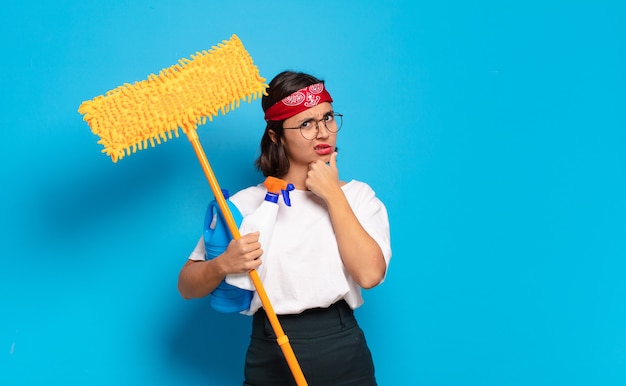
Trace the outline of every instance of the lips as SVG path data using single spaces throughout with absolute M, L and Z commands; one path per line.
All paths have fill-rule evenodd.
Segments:
M 333 152 L 333 148 L 328 144 L 320 144 L 316 146 L 315 145 L 314 151 L 319 155 L 327 155 L 332 153 Z

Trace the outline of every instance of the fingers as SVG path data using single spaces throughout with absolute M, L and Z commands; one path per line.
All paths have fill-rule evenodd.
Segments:
M 241 236 L 240 239 L 241 240 L 242 238 L 244 242 L 249 243 L 253 243 L 258 241 L 259 239 L 260 232 L 259 231 L 255 231 Z
M 333 152 L 330 157 L 329 161 L 325 162 L 320 160 L 315 161 L 310 163 L 308 166 L 309 176 L 312 172 L 317 173 L 321 173 L 322 175 L 333 176 L 337 175 L 337 152 Z
M 324 199 L 327 195 L 332 193 L 339 185 L 337 162 L 337 151 L 331 154 L 328 164 L 320 160 L 310 163 L 305 184 L 308 189 Z
M 314 161 L 309 164 L 309 169 L 310 171 L 312 167 L 323 166 L 330 166 L 334 168 L 337 168 L 337 155 L 338 153 L 336 151 L 332 153 L 328 162 L 325 162 L 321 160 Z
M 239 254 L 247 260 L 253 260 L 259 258 L 262 254 L 261 244 L 259 240 L 259 232 L 254 232 L 243 236 L 237 241 Z
M 337 151 L 336 151 L 332 153 L 331 156 L 329 164 L 331 167 L 336 168 L 337 166 Z
M 236 240 L 231 240 L 224 255 L 227 263 L 229 273 L 238 273 L 247 272 L 258 267 L 261 263 L 261 257 L 263 253 L 259 239 L 259 232 L 255 232 L 244 235 Z

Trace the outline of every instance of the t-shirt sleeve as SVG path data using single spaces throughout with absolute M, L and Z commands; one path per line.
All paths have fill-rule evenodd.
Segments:
M 363 184 L 358 194 L 358 199 L 353 207 L 356 217 L 367 232 L 377 243 L 381 249 L 387 266 L 388 266 L 392 255 L 390 237 L 390 229 L 387 210 L 382 201 L 376 197 L 375 193 L 369 185 Z
M 205 260 L 205 251 L 204 238 L 201 236 L 193 251 L 191 253 L 187 259 L 197 261 L 201 261 Z

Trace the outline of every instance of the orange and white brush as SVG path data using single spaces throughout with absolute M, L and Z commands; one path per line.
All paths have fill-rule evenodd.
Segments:
M 233 35 L 228 41 L 224 41 L 208 51 L 198 52 L 189 59 L 183 58 L 176 64 L 160 71 L 159 75 L 150 74 L 147 79 L 133 84 L 125 84 L 81 104 L 78 110 L 95 135 L 100 137 L 98 143 L 104 146 L 102 152 L 110 156 L 113 162 L 140 150 L 157 145 L 179 135 L 179 129 L 186 134 L 194 149 L 234 240 L 241 236 L 197 135 L 196 128 L 220 113 L 225 114 L 239 106 L 242 100 L 252 101 L 263 95 L 268 87 L 237 35 Z M 269 300 L 256 270 L 252 270 L 249 274 L 262 303 L 297 385 L 308 385 L 299 364 Z

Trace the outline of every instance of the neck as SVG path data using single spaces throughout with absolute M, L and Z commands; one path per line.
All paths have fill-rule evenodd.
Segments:
M 302 171 L 297 171 L 295 167 L 292 166 L 286 174 L 280 178 L 294 185 L 296 190 L 308 190 L 305 183 L 307 174 L 308 168 Z

